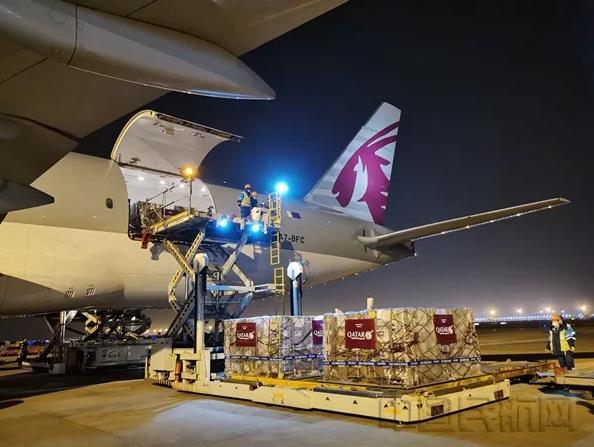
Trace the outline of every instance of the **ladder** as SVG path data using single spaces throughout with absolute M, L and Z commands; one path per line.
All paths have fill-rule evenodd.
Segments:
M 269 260 L 270 264 L 273 268 L 273 281 L 274 293 L 279 296 L 283 296 L 285 293 L 285 282 L 284 267 L 280 266 L 281 260 L 281 235 L 280 230 L 282 219 L 282 214 L 281 197 L 279 193 L 275 192 L 269 195 L 269 213 L 270 225 L 273 231 L 270 237 L 269 254 Z
M 270 226 L 277 228 L 280 228 L 282 219 L 281 196 L 278 192 L 274 192 L 269 194 L 269 214 Z

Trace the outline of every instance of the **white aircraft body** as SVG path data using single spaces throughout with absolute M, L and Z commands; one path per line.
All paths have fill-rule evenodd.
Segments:
M 72 153 L 67 155 L 35 181 L 31 186 L 55 198 L 55 203 L 8 213 L 0 228 L 0 315 L 40 314 L 73 309 L 130 308 L 167 307 L 167 284 L 177 269 L 177 264 L 157 241 L 144 251 L 129 213 L 135 204 L 148 201 L 172 209 L 177 205 L 189 206 L 189 182 L 183 180 L 181 170 L 189 164 L 197 169 L 210 150 L 222 141 L 240 141 L 238 136 L 151 111 L 143 111 L 134 116 L 123 129 L 114 146 L 110 160 Z M 400 118 L 400 109 L 383 102 L 303 201 L 282 199 L 282 265 L 297 259 L 304 265 L 306 285 L 312 286 L 376 268 L 415 255 L 414 244 L 416 240 L 549 208 L 569 202 L 562 197 L 396 231 L 385 228 L 383 224 Z M 236 199 L 240 191 L 194 179 L 191 207 L 204 211 L 211 209 L 214 217 L 238 214 Z M 272 275 L 267 244 L 246 244 L 236 263 L 256 283 L 269 283 Z

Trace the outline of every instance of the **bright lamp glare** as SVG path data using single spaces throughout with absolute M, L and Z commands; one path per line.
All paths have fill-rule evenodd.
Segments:
M 280 194 L 284 194 L 288 192 L 289 188 L 287 184 L 287 183 L 280 181 L 282 182 L 278 182 L 275 186 L 275 191 Z
M 257 223 L 252 223 L 250 228 L 251 232 L 256 233 L 260 231 L 260 224 L 256 222 Z
M 225 228 L 227 227 L 229 222 L 228 219 L 224 218 L 220 218 L 217 222 L 217 226 L 221 228 Z

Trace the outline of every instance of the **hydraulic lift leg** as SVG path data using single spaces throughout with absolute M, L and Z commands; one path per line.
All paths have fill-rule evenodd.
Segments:
M 303 267 L 301 263 L 294 261 L 288 264 L 287 273 L 291 281 L 290 296 L 290 308 L 292 317 L 302 315 L 302 287 Z
M 204 325 L 204 317 L 205 304 L 207 293 L 207 271 L 209 263 L 208 255 L 204 253 L 200 253 L 195 256 L 194 261 L 195 278 L 194 295 L 195 304 L 194 309 L 195 312 L 194 319 L 196 325 L 195 332 L 195 336 L 194 353 L 201 352 L 203 351 L 205 346 L 204 339 L 204 334 L 205 330 Z

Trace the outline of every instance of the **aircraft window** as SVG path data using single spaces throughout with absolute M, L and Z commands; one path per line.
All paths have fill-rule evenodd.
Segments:
M 114 204 L 112 199 L 110 198 L 106 198 L 105 204 L 108 209 L 113 209 Z

